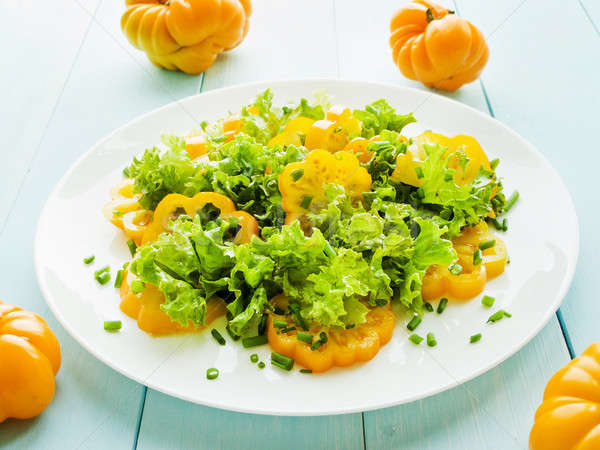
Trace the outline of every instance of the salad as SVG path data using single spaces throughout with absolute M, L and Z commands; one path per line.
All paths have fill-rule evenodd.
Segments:
M 429 131 L 408 139 L 402 129 L 416 121 L 412 114 L 399 114 L 382 98 L 360 109 L 331 106 L 329 97 L 319 92 L 314 99 L 276 107 L 269 89 L 237 113 L 211 123 L 204 122 L 187 136 L 163 135 L 163 147 L 151 147 L 124 169 L 125 179 L 111 189 L 112 200 L 104 207 L 104 215 L 127 235 L 132 258 L 118 274 L 116 286 L 120 288 L 122 312 L 137 320 L 139 328 L 154 335 L 198 330 L 225 314 L 228 334 L 248 347 L 268 343 L 276 353 L 272 363 L 288 370 L 296 362 L 308 371 L 318 372 L 371 359 L 392 335 L 399 310 L 409 315 L 408 329 L 414 331 L 425 313 L 444 309 L 448 301 L 471 299 L 482 292 L 488 280 L 504 272 L 508 249 L 489 229 L 506 230 L 506 220 L 499 220 L 517 198 L 505 199 L 502 183 L 496 174 L 497 160 L 490 161 L 475 138 L 463 135 L 449 137 Z M 427 335 L 427 345 L 434 346 L 436 337 Z M 423 339 L 414 333 L 410 338 L 416 345 Z M 214 329 L 213 334 L 220 343 L 225 339 Z

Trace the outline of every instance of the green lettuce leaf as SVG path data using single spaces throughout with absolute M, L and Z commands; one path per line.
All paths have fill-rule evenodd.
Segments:
M 362 136 L 368 138 L 381 133 L 384 130 L 389 130 L 399 132 L 407 125 L 416 121 L 412 114 L 400 115 L 396 114 L 395 109 L 390 106 L 385 99 L 380 99 L 368 105 L 363 109 L 355 109 L 352 115 L 361 121 L 363 129 Z

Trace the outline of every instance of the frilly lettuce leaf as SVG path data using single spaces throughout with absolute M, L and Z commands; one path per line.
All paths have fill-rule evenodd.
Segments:
M 368 138 L 379 134 L 384 130 L 399 132 L 407 125 L 416 121 L 412 114 L 400 115 L 396 114 L 395 109 L 390 106 L 385 99 L 380 99 L 368 105 L 363 109 L 354 109 L 353 116 L 362 122 L 362 136 Z

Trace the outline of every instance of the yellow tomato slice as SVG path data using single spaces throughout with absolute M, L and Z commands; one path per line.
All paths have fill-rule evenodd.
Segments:
M 296 363 L 317 373 L 326 371 L 335 366 L 343 367 L 351 365 L 357 362 L 364 362 L 373 358 L 382 346 L 390 340 L 393 333 L 395 322 L 395 315 L 389 306 L 375 307 L 368 313 L 366 322 L 351 329 L 344 329 L 330 328 L 328 331 L 314 325 L 310 329 L 310 333 L 317 337 L 322 330 L 328 334 L 328 342 L 315 350 L 311 349 L 310 345 L 297 339 L 297 330 L 278 334 L 279 329 L 273 326 L 273 320 L 287 320 L 285 316 L 270 314 L 268 320 L 268 335 L 269 343 L 273 350 L 290 357 L 294 359 Z M 289 322 L 290 327 L 294 324 Z
M 196 327 L 191 321 L 187 327 L 171 320 L 169 316 L 159 307 L 164 301 L 164 296 L 155 285 L 147 283 L 144 290 L 140 293 L 136 294 L 131 291 L 131 281 L 139 279 L 134 275 L 125 271 L 120 290 L 121 301 L 120 308 L 126 315 L 136 320 L 139 328 L 147 333 L 154 335 L 162 335 L 171 334 L 179 332 L 188 332 L 202 330 L 205 327 Z M 206 324 L 210 324 L 215 319 L 225 314 L 226 310 L 226 306 L 223 300 L 214 296 L 207 303 Z
M 223 219 L 232 218 L 238 219 L 238 225 L 241 227 L 234 239 L 235 244 L 249 242 L 253 235 L 258 235 L 258 224 L 255 218 L 246 212 L 236 210 L 233 202 L 227 197 L 221 194 L 210 192 L 201 192 L 192 197 L 187 197 L 180 194 L 169 194 L 162 199 L 155 210 L 152 222 L 146 229 L 142 238 L 142 244 L 146 244 L 154 241 L 161 233 L 170 231 L 170 221 L 179 215 L 184 213 L 191 217 L 195 216 L 199 210 L 209 203 L 213 205 L 220 210 L 220 215 Z

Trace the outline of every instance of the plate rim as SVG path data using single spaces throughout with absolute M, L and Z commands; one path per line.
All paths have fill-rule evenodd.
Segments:
M 278 416 L 318 416 L 346 414 L 370 411 L 414 402 L 462 385 L 482 375 L 496 367 L 521 350 L 545 327 L 561 305 L 572 284 L 579 261 L 580 243 L 580 229 L 579 220 L 572 195 L 560 174 L 541 151 L 521 135 L 494 117 L 460 101 L 446 97 L 434 91 L 426 91 L 412 87 L 380 82 L 330 77 L 306 77 L 297 79 L 278 79 L 236 84 L 191 95 L 168 103 L 135 117 L 106 135 L 90 147 L 73 162 L 48 194 L 37 220 L 34 238 L 33 260 L 36 278 L 45 302 L 59 323 L 76 342 L 97 359 L 119 373 L 142 385 L 170 396 L 201 405 L 241 413 Z M 535 327 L 531 327 L 519 344 L 512 349 L 501 352 L 488 363 L 465 376 L 456 377 L 451 375 L 452 380 L 428 390 L 411 395 L 398 400 L 394 400 L 350 408 L 310 409 L 299 411 L 239 407 L 234 404 L 200 400 L 175 391 L 164 386 L 155 384 L 114 363 L 100 352 L 95 350 L 80 333 L 73 329 L 61 313 L 42 274 L 42 265 L 40 252 L 41 226 L 51 200 L 85 159 L 105 143 L 123 130 L 151 116 L 182 102 L 186 102 L 198 97 L 217 95 L 221 92 L 238 88 L 242 89 L 261 88 L 319 82 L 323 83 L 356 84 L 375 86 L 386 89 L 410 92 L 424 97 L 415 109 L 433 97 L 459 108 L 465 108 L 473 112 L 484 120 L 493 123 L 504 131 L 524 143 L 560 181 L 560 187 L 566 194 L 566 200 L 573 214 L 575 232 L 573 236 L 573 264 L 568 269 L 553 303 Z

